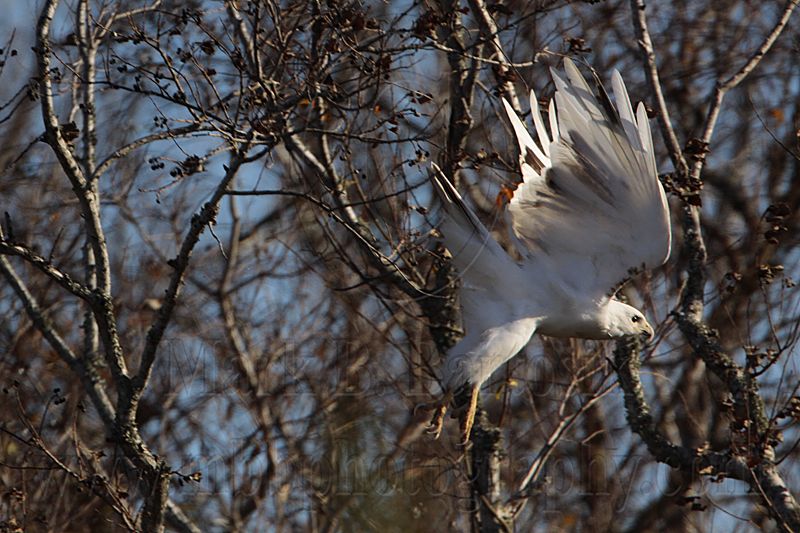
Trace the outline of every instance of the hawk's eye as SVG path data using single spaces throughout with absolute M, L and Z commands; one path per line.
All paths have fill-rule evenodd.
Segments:
M 634 314 L 631 319 L 633 323 L 638 323 L 640 321 L 640 317 L 635 315 Z

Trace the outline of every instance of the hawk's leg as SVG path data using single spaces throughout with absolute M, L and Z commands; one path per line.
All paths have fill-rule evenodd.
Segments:
M 474 422 L 477 409 L 479 391 L 481 387 L 467 383 L 455 391 L 447 391 L 443 396 L 441 400 L 433 404 L 424 404 L 417 407 L 434 408 L 434 412 L 430 424 L 428 425 L 427 432 L 433 435 L 433 439 L 438 439 L 442 431 L 445 415 L 448 409 L 448 405 L 453 401 L 454 407 L 452 415 L 454 417 L 463 414 L 461 421 L 461 429 L 462 445 L 467 445 Z

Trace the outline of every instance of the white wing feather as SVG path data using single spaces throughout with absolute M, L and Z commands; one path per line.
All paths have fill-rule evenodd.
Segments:
M 577 300 L 603 300 L 634 268 L 659 266 L 668 258 L 671 242 L 668 207 L 663 189 L 657 178 L 651 135 L 644 107 L 640 104 L 635 118 L 621 75 L 614 72 L 613 87 L 618 106 L 615 110 L 603 91 L 597 98 L 571 60 L 565 62 L 567 80 L 553 70 L 556 93 L 549 110 L 552 141 L 548 136 L 541 121 L 535 95 L 531 95 L 535 129 L 542 149 L 538 147 L 507 103 L 505 107 L 520 146 L 520 162 L 523 179 L 509 205 L 513 231 L 527 247 L 533 264 L 545 258 Z
M 433 184 L 446 213 L 440 225 L 444 243 L 453 256 L 453 262 L 461 276 L 462 286 L 460 294 L 466 336 L 449 351 L 445 366 L 444 378 L 446 387 L 456 387 L 468 382 L 478 386 L 498 367 L 517 353 L 526 344 L 535 330 L 540 319 L 526 317 L 522 310 L 528 305 L 528 299 L 523 296 L 526 291 L 522 269 L 503 249 L 465 203 L 457 191 L 434 163 Z
M 490 234 L 488 230 L 464 202 L 461 196 L 441 171 L 437 165 L 432 164 L 434 170 L 432 180 L 446 214 L 442 219 L 440 227 L 445 245 L 453 256 L 453 261 L 464 281 L 469 286 L 478 288 L 503 287 L 508 280 L 508 276 L 517 272 L 520 268 Z

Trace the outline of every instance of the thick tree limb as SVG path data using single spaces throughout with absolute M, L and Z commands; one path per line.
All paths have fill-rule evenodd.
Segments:
M 713 331 L 706 326 L 703 319 L 707 252 L 702 233 L 700 207 L 686 204 L 682 209 L 682 222 L 684 237 L 684 253 L 688 257 L 687 278 L 681 294 L 680 309 L 675 315 L 679 327 L 696 355 L 702 359 L 710 371 L 723 382 L 733 398 L 735 427 L 746 431 L 752 448 L 748 452 L 759 465 L 750 470 L 743 458 L 709 452 L 693 452 L 669 442 L 656 430 L 649 413 L 638 377 L 639 364 L 633 348 L 619 342 L 615 357 L 621 385 L 625 393 L 625 403 L 629 422 L 633 430 L 642 437 L 651 453 L 660 461 L 681 468 L 691 468 L 702 473 L 717 472 L 748 482 L 758 492 L 783 529 L 800 531 L 800 509 L 772 463 L 772 451 L 768 443 L 769 423 L 756 380 L 723 351 Z M 646 23 L 644 1 L 631 0 L 633 19 L 651 89 L 655 97 L 663 136 L 678 174 L 683 178 L 698 183 L 705 159 L 697 158 L 689 170 L 672 126 L 660 86 L 655 56 Z M 701 141 L 706 144 L 710 142 L 725 94 L 744 80 L 758 64 L 783 30 L 798 2 L 789 0 L 778 21 L 759 47 L 744 65 L 733 75 L 717 84 L 711 99 Z
M 16 273 L 6 257 L 0 255 L 0 270 L 24 306 L 29 319 L 33 322 L 37 329 L 58 355 L 81 380 L 94 405 L 100 417 L 107 427 L 113 427 L 114 419 L 113 406 L 105 391 L 105 383 L 98 373 L 98 369 L 87 365 L 86 361 L 76 356 L 66 342 L 57 331 L 54 325 L 41 308 L 36 300 Z
M 468 136 L 474 121 L 471 111 L 475 85 L 481 70 L 482 63 L 475 59 L 470 60 L 466 57 L 464 40 L 465 34 L 457 2 L 446 0 L 441 3 L 443 12 L 448 14 L 448 24 L 440 28 L 439 39 L 444 41 L 449 49 L 447 59 L 450 66 L 450 113 L 448 125 L 444 166 L 444 172 L 448 179 L 456 183 Z M 473 521 L 481 532 L 513 531 L 513 517 L 501 497 L 502 487 L 500 475 L 502 444 L 500 431 L 490 423 L 484 411 L 478 406 L 470 438 L 470 447 L 466 456 L 469 475 Z M 481 2 L 471 2 L 478 18 L 484 38 L 488 40 L 499 60 L 505 59 L 497 34 L 496 26 Z M 510 82 L 501 82 L 505 91 L 519 105 Z M 474 47 L 477 56 L 481 56 L 484 48 L 483 42 Z M 457 396 L 454 402 L 458 406 L 463 400 Z M 452 290 L 456 290 L 458 286 L 452 285 Z

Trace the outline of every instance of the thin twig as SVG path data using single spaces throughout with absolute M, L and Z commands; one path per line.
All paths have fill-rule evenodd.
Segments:
M 647 25 L 644 0 L 631 0 L 631 8 L 633 20 L 633 24 L 641 51 L 649 87 L 655 99 L 658 119 L 663 138 L 674 166 L 679 175 L 686 176 L 689 171 L 680 144 L 673 128 L 668 110 L 661 86 L 654 49 Z
M 788 0 L 781 16 L 771 31 L 758 48 L 738 71 L 725 80 L 717 83 L 712 97 L 701 138 L 702 142 L 708 144 L 711 139 L 721 108 L 724 97 L 728 91 L 736 87 L 756 68 L 782 32 L 800 0 Z M 690 177 L 694 180 L 698 180 L 706 158 L 698 158 L 693 165 Z
M 316 171 L 319 175 L 327 178 L 334 191 L 333 196 L 337 211 L 341 210 L 341 216 L 346 228 L 350 230 L 367 253 L 373 266 L 378 270 L 397 287 L 410 296 L 415 297 L 425 295 L 424 290 L 404 273 L 400 269 L 396 264 L 381 253 L 377 246 L 375 237 L 371 232 L 360 220 L 352 205 L 348 200 L 339 180 L 331 165 L 326 166 L 315 156 L 302 140 L 295 136 L 288 136 L 283 140 L 291 149 L 293 154 L 299 155 L 301 160 Z M 309 199 L 311 198 L 301 193 L 288 192 L 289 195 L 297 196 Z
M 522 111 L 517 93 L 513 84 L 509 78 L 502 76 L 509 70 L 516 68 L 508 59 L 502 47 L 499 36 L 497 25 L 488 10 L 483 0 L 469 0 L 469 4 L 481 30 L 483 37 L 488 43 L 492 50 L 498 64 L 501 68 L 495 70 L 496 79 L 515 110 Z

